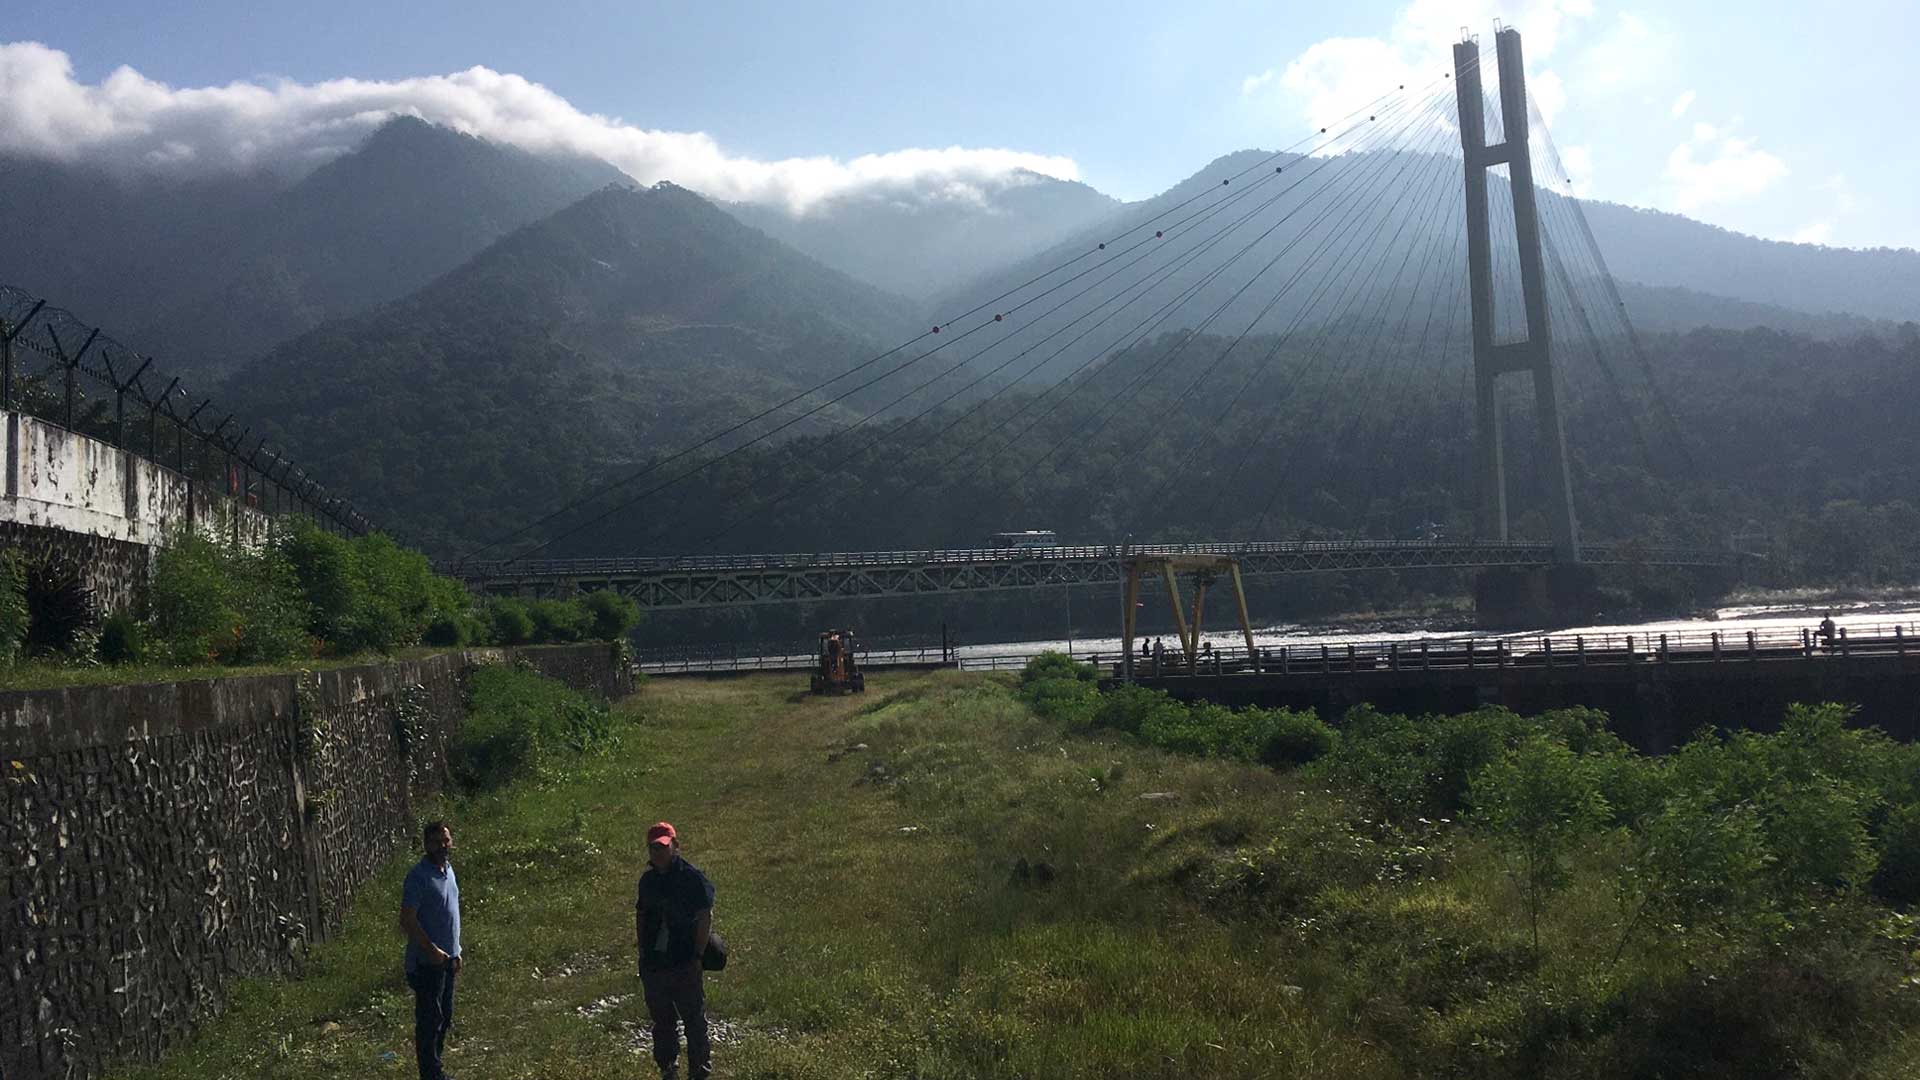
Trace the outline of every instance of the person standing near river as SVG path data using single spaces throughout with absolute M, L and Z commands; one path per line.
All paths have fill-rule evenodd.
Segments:
M 710 1041 L 705 1013 L 702 959 L 710 939 L 714 886 L 704 873 L 681 856 L 676 828 L 663 820 L 647 829 L 648 868 L 639 878 L 636 905 L 636 931 L 639 973 L 652 1026 L 653 1056 L 664 1080 L 678 1080 L 679 1021 L 685 1025 L 690 1080 L 705 1080 L 711 1073 Z
M 459 889 L 450 856 L 455 843 L 449 826 L 443 821 L 431 821 L 423 829 L 424 857 L 410 870 L 404 882 L 400 924 L 407 937 L 404 965 L 406 979 L 415 997 L 415 1041 L 420 1080 L 451 1080 L 442 1068 L 442 1058 L 453 1013 L 455 979 L 463 966 L 460 932 Z

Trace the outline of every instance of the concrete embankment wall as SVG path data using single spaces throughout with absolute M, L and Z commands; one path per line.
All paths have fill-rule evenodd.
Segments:
M 418 811 L 446 782 L 448 748 L 466 713 L 466 683 L 479 664 L 519 661 L 585 692 L 615 699 L 632 690 L 631 674 L 609 645 L 542 648 L 484 649 L 311 673 L 0 693 L 0 982 L 0 1077 L 13 1080 L 94 1076 L 113 1059 L 151 1059 L 222 1008 L 233 978 L 296 971 L 306 944 L 333 934 L 357 891 L 383 863 L 413 843 Z
M 140 456 L 26 414 L 5 411 L 4 498 L 0 498 L 0 544 L 24 551 L 32 562 L 70 564 L 81 574 L 103 612 L 125 609 L 146 578 L 153 550 L 175 529 L 187 528 L 243 546 L 258 544 L 268 536 L 270 515 Z

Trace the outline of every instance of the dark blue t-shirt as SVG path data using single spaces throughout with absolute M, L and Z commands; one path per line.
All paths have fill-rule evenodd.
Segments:
M 403 886 L 403 906 L 413 909 L 420 926 L 431 941 L 451 956 L 461 956 L 459 894 L 456 876 L 450 862 L 444 868 L 424 858 L 409 871 Z M 409 936 L 406 944 L 405 971 L 410 974 L 422 966 L 434 967 L 426 953 Z
M 704 873 L 683 858 L 677 856 L 665 870 L 651 867 L 639 879 L 637 903 L 643 914 L 641 929 L 641 966 L 644 971 L 678 967 L 694 958 L 694 939 L 698 914 L 713 908 L 714 887 Z

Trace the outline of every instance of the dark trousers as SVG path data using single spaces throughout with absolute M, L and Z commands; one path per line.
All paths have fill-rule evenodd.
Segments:
M 703 972 L 697 962 L 672 969 L 641 971 L 646 1006 L 652 1022 L 653 1057 L 663 1071 L 675 1065 L 679 1051 L 679 1033 L 676 1026 L 676 1018 L 684 1023 L 687 1044 L 690 1080 L 702 1080 L 710 1074 L 710 1046 L 704 1006 Z
M 446 1036 L 453 1017 L 455 975 L 450 966 L 432 967 L 423 966 L 407 974 L 407 980 L 414 993 L 415 1005 L 415 1037 L 417 1061 L 421 1080 L 443 1080 L 442 1059 Z

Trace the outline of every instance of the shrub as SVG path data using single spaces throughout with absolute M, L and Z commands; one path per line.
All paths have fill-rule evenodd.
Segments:
M 116 612 L 104 621 L 97 647 L 98 658 L 104 664 L 138 664 L 146 658 L 146 635 L 144 626 L 128 612 Z
M 487 605 L 486 618 L 491 630 L 492 643 L 502 645 L 517 645 L 529 642 L 534 635 L 534 624 L 525 604 L 517 600 L 506 598 L 496 598 Z
M 168 660 L 183 664 L 203 663 L 217 658 L 222 636 L 230 634 L 239 618 L 230 601 L 232 584 L 223 567 L 220 550 L 211 540 L 188 531 L 175 536 L 156 554 L 148 591 L 154 631 Z
M 469 713 L 451 747 L 450 766 L 457 781 L 468 789 L 483 789 L 555 769 L 568 755 L 603 753 L 618 744 L 618 732 L 610 710 L 560 683 L 521 667 L 494 665 L 477 669 L 469 685 Z
M 1539 955 L 1539 919 L 1548 895 L 1565 887 L 1570 879 L 1566 857 L 1580 839 L 1596 831 L 1607 818 L 1607 808 L 1588 761 L 1548 735 L 1534 734 L 1477 771 L 1469 787 L 1475 816 L 1507 858 L 1510 873 L 1525 898 L 1534 952 Z
M 1035 683 L 1059 679 L 1073 680 L 1091 683 L 1097 681 L 1097 672 L 1093 665 L 1080 663 L 1058 651 L 1046 651 L 1032 658 L 1023 669 L 1020 676 L 1020 684 L 1023 689 Z
M 1071 679 L 1050 679 L 1031 684 L 1022 692 L 1036 714 L 1071 728 L 1082 728 L 1092 726 L 1099 703 L 1099 694 L 1094 684 Z
M 28 632 L 29 612 L 26 595 L 25 574 L 21 555 L 16 549 L 0 550 L 0 664 L 11 663 L 22 657 Z
M 422 634 L 422 641 L 426 644 L 438 647 L 457 647 L 471 643 L 470 625 L 457 615 L 444 612 L 435 615 Z
M 1093 720 L 1095 726 L 1115 730 L 1131 735 L 1138 735 L 1147 718 L 1162 712 L 1184 711 L 1185 706 L 1164 692 L 1134 685 L 1120 685 L 1101 695 Z
M 586 595 L 582 602 L 588 617 L 588 631 L 593 638 L 606 641 L 623 640 L 640 619 L 640 610 L 636 602 L 609 589 L 602 589 Z
M 1920 804 L 1909 804 L 1892 809 L 1880 829 L 1878 838 L 1879 864 L 1871 883 L 1873 892 L 1883 899 L 1896 904 L 1911 905 L 1920 901 Z
M 1301 711 L 1276 709 L 1265 711 L 1256 759 L 1261 763 L 1276 768 L 1304 765 L 1318 759 L 1332 751 L 1336 737 L 1335 732 L 1311 710 Z
M 526 607 L 532 623 L 532 641 L 540 643 L 566 643 L 580 641 L 586 635 L 589 619 L 584 607 L 577 599 L 559 600 L 544 599 L 535 601 Z

